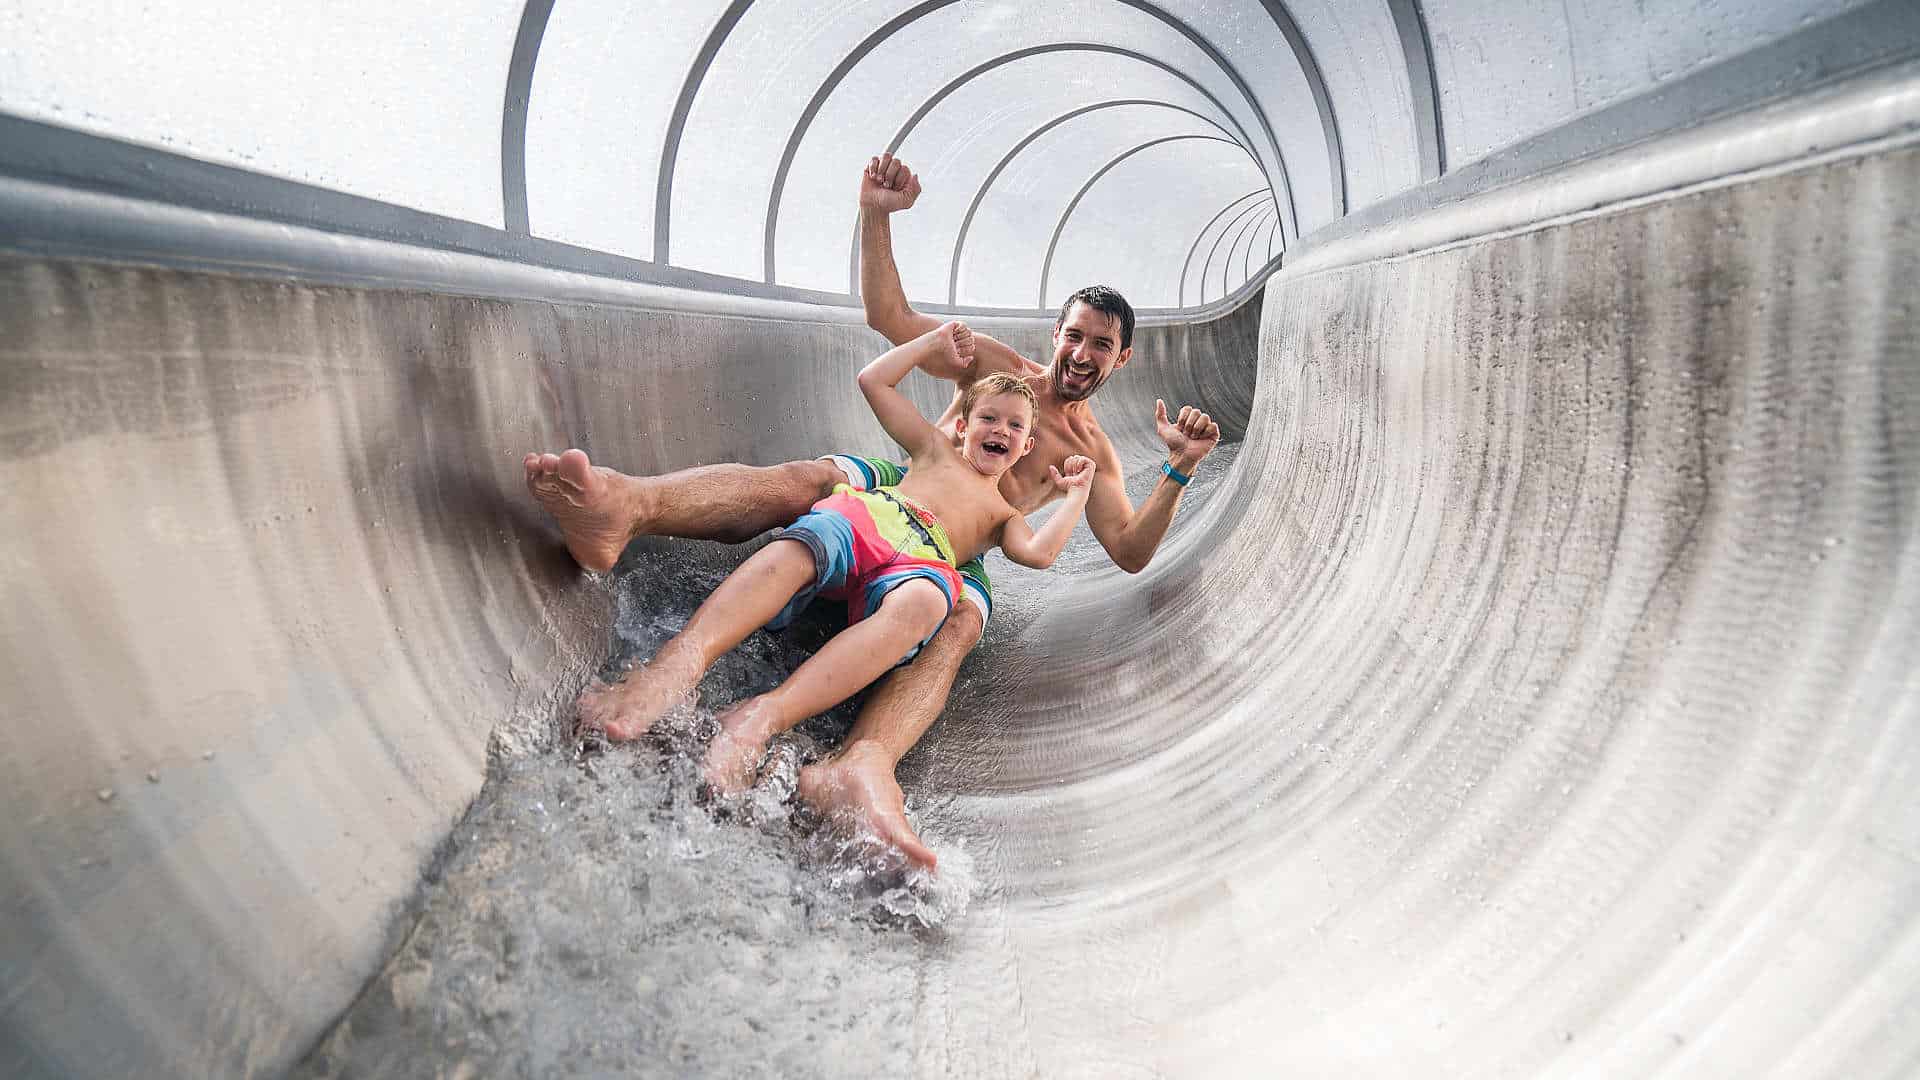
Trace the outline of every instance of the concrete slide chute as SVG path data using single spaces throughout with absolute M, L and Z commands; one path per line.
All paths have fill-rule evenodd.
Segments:
M 1145 319 L 1136 358 L 1097 398 L 1137 490 L 1157 463 L 1152 401 L 1206 403 L 1230 437 L 1151 567 L 1129 577 L 1085 549 L 1054 575 L 1009 575 L 1005 612 L 906 777 L 938 832 L 966 838 L 978 892 L 960 914 L 914 945 L 889 1061 L 916 1075 L 1908 1076 L 1920 1057 L 1920 371 L 1920 71 L 1897 65 L 1540 172 L 1411 193 L 1294 240 L 1284 265 L 1214 309 Z M 880 342 L 851 307 L 639 283 L 11 176 L 0 181 L 0 457 L 6 755 L 0 755 L 0 1072 L 10 1076 L 279 1074 L 296 1065 L 361 997 L 429 985 L 386 965 L 422 922 L 415 895 L 490 773 L 561 754 L 569 703 L 604 660 L 620 590 L 575 568 L 521 485 L 521 453 L 573 444 L 634 473 L 889 448 L 850 383 Z M 1044 316 L 980 313 L 975 325 L 1045 356 Z M 650 557 L 724 563 L 717 549 L 650 541 Z

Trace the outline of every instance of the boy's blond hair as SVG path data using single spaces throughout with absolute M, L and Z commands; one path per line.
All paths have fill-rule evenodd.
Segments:
M 1029 424 L 1037 417 L 1037 399 L 1031 387 L 1019 376 L 1005 372 L 997 372 L 976 380 L 963 391 L 960 404 L 962 418 L 970 418 L 977 401 L 984 397 L 999 394 L 1011 394 L 1025 399 L 1029 407 Z

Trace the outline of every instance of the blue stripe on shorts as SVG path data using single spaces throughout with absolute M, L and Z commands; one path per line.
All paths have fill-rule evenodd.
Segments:
M 766 626 L 773 630 L 785 629 L 811 603 L 820 591 L 844 585 L 854 560 L 854 535 L 851 523 L 838 512 L 812 510 L 775 534 L 775 542 L 785 539 L 803 542 L 813 554 L 815 569 L 814 580 L 798 591 L 788 603 Z
M 878 575 L 867 583 L 863 593 L 864 617 L 871 617 L 878 609 L 887 594 L 909 581 L 917 578 L 931 581 L 939 587 L 947 602 L 947 611 L 950 613 L 957 599 L 947 578 L 925 567 L 912 567 Z M 897 666 L 911 662 L 944 625 L 945 617 L 902 657 Z

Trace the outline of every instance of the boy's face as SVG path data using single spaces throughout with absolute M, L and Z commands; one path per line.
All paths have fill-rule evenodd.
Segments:
M 975 401 L 971 413 L 956 420 L 961 453 L 964 459 L 982 474 L 996 476 L 1003 473 L 1034 447 L 1031 431 L 1033 406 L 1025 397 L 1012 393 L 983 395 Z

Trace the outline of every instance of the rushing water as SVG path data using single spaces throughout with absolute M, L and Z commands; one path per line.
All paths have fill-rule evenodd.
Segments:
M 696 706 L 671 716 L 640 744 L 499 761 L 466 817 L 454 829 L 414 903 L 396 954 L 298 1070 L 305 1076 L 881 1076 L 914 1072 L 916 1011 L 941 990 L 928 984 L 1001 898 L 973 855 L 982 840 L 938 791 L 941 726 L 902 769 L 910 817 L 940 857 L 939 875 L 905 871 L 898 861 L 817 827 L 790 799 L 799 765 L 838 744 L 855 715 L 851 702 L 777 740 L 763 783 L 744 798 L 714 805 L 702 797 L 698 758 L 719 708 L 774 686 L 837 627 L 825 605 L 786 633 L 757 632 L 708 673 Z M 710 545 L 647 541 L 633 546 L 617 570 L 614 645 L 603 675 L 649 655 L 678 628 L 744 552 Z M 970 669 L 1014 653 L 1044 579 L 993 557 L 997 616 Z M 1084 526 L 1054 573 L 1082 573 L 1104 561 Z M 946 720 L 984 707 L 963 672 Z M 1202 467 L 1209 486 L 1222 483 L 1234 448 L 1224 448 Z M 1158 477 L 1135 465 L 1128 488 L 1137 502 Z M 962 735 L 945 758 L 964 757 L 972 744 Z

